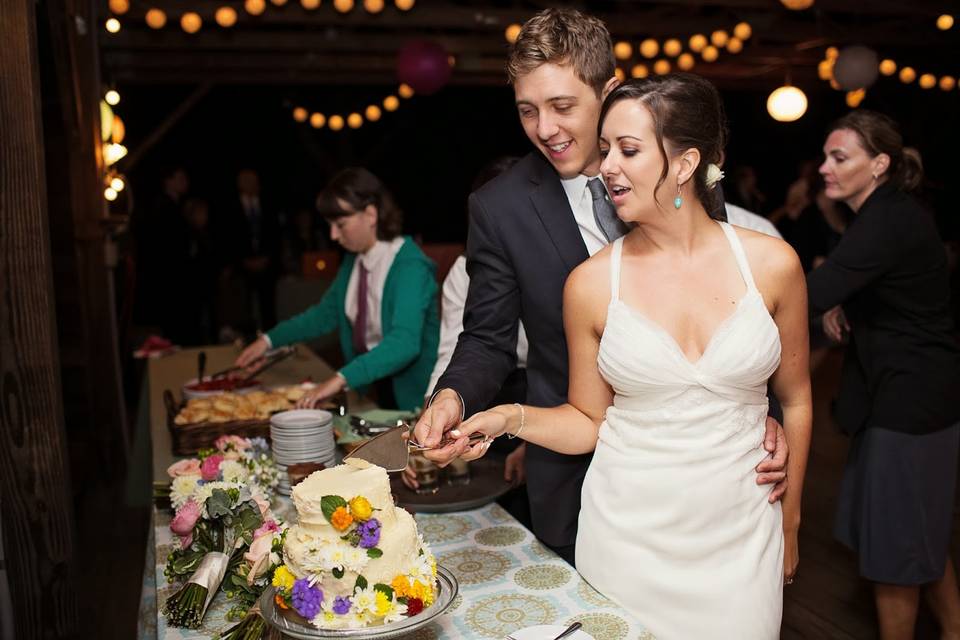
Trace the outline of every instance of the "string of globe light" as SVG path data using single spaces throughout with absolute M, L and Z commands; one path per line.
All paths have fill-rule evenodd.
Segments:
M 662 44 L 655 38 L 646 38 L 637 45 L 636 53 L 653 63 L 638 62 L 631 67 L 629 73 L 632 78 L 648 77 L 652 67 L 653 73 L 660 75 L 669 73 L 673 66 L 669 58 L 676 58 L 675 65 L 681 70 L 690 71 L 696 64 L 695 54 L 699 54 L 704 62 L 711 63 L 718 60 L 721 48 L 735 55 L 743 50 L 744 44 L 752 35 L 752 28 L 748 22 L 740 22 L 733 27 L 732 34 L 722 29 L 714 30 L 709 37 L 701 33 L 697 33 L 686 38 L 688 51 L 684 51 L 683 39 L 671 38 L 664 40 Z M 620 81 L 625 80 L 628 72 L 618 65 L 634 57 L 634 46 L 626 40 L 620 40 L 614 44 L 614 55 L 618 62 L 615 72 Z M 504 33 L 506 40 L 511 44 L 515 42 L 521 29 L 521 25 L 516 23 L 508 26 Z M 654 60 L 660 53 L 664 56 Z
M 358 129 L 366 122 L 376 122 L 380 120 L 384 111 L 394 112 L 400 107 L 400 98 L 407 99 L 412 98 L 415 92 L 409 85 L 403 83 L 398 86 L 396 94 L 388 94 L 379 104 L 370 104 L 364 108 L 362 116 L 359 109 L 351 112 L 346 116 L 339 114 L 326 115 L 320 111 L 311 112 L 305 107 L 298 105 L 293 107 L 292 116 L 295 121 L 302 124 L 307 123 L 315 129 L 321 129 L 325 127 L 333 131 L 343 130 L 345 126 L 351 129 Z
M 949 92 L 960 86 L 956 77 L 948 74 L 938 77 L 932 73 L 919 73 L 911 66 L 901 66 L 892 58 L 885 58 L 877 62 L 877 53 L 865 47 L 850 47 L 841 51 L 832 46 L 825 49 L 825 58 L 818 63 L 818 78 L 828 82 L 834 90 L 844 90 L 843 83 L 835 76 L 835 68 L 841 55 L 847 56 L 855 55 L 863 58 L 866 66 L 864 85 L 872 84 L 877 74 L 888 77 L 896 75 L 903 84 L 912 84 L 916 79 L 919 87 L 928 90 L 938 86 L 942 91 Z M 852 108 L 858 107 L 866 95 L 866 86 L 861 86 L 847 91 L 845 97 L 847 105 Z M 952 15 L 944 14 L 937 18 L 936 23 L 937 28 L 943 31 L 951 29 L 955 23 Z M 875 64 L 876 72 L 872 71 Z
M 109 0 L 108 6 L 112 15 L 103 23 L 109 33 L 118 33 L 122 27 L 119 17 L 129 13 L 131 0 Z M 296 2 L 289 0 L 258 0 L 244 0 L 243 9 L 248 15 L 256 17 L 265 13 L 269 4 L 279 8 Z M 217 25 L 223 28 L 230 28 L 237 24 L 239 17 L 238 11 L 232 6 L 225 4 L 214 11 L 213 18 Z M 198 11 L 185 11 L 179 17 L 180 26 L 185 33 L 192 34 L 197 33 L 203 27 L 204 19 Z M 151 28 L 157 30 L 164 28 L 168 22 L 168 14 L 158 7 L 151 7 L 146 12 L 144 18 L 147 25 Z M 361 5 L 369 14 L 380 14 L 385 8 L 386 4 L 385 0 L 362 0 Z M 333 0 L 331 4 L 337 12 L 345 14 L 353 11 L 356 5 L 355 0 Z M 318 9 L 322 0 L 298 0 L 303 10 L 312 11 Z M 406 12 L 412 9 L 416 0 L 394 0 L 394 4 L 398 10 Z

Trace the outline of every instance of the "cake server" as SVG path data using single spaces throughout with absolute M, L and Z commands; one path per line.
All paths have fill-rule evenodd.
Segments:
M 426 447 L 409 438 L 409 426 L 398 426 L 372 438 L 360 445 L 344 457 L 344 459 L 353 458 L 363 459 L 373 464 L 384 468 L 389 472 L 401 471 L 406 468 L 410 451 L 423 451 L 442 448 L 456 440 L 452 438 L 444 438 L 434 447 Z M 487 436 L 478 432 L 467 437 L 471 444 L 485 440 Z

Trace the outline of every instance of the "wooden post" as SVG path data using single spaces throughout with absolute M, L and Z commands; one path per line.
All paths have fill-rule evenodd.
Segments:
M 78 626 L 77 594 L 70 565 L 75 553 L 72 509 L 67 469 L 56 335 L 41 122 L 35 13 L 37 5 L 31 0 L 5 0 L 0 3 L 0 36 L 5 44 L 0 61 L 0 211 L 0 497 L 0 526 L 12 611 L 0 611 L 0 618 L 13 620 L 14 636 L 20 640 L 76 637 Z

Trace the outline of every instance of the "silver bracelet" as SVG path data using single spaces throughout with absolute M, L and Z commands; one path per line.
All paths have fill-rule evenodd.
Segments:
M 525 409 L 523 405 L 519 403 L 515 402 L 514 405 L 519 407 L 521 416 L 520 426 L 516 433 L 514 434 L 507 433 L 508 439 L 514 439 L 519 437 L 525 425 Z

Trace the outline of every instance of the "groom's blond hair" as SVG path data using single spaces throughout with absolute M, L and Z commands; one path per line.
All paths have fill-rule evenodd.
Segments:
M 575 10 L 551 8 L 541 11 L 524 23 L 516 40 L 511 47 L 507 65 L 507 73 L 511 83 L 543 64 L 571 65 L 577 77 L 583 82 L 594 89 L 599 98 L 607 82 L 615 75 L 615 62 L 610 34 L 603 21 Z

